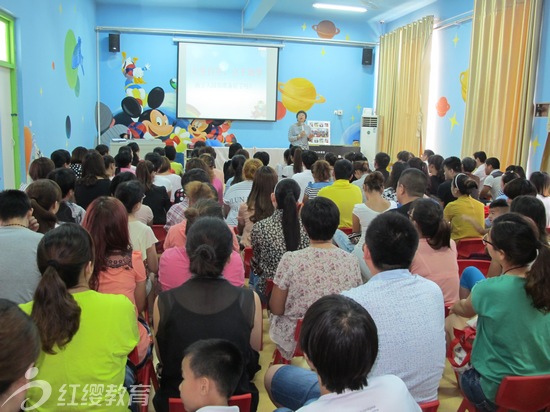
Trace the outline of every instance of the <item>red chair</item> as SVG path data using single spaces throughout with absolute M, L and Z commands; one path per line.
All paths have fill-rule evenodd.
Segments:
M 491 261 L 487 260 L 467 259 L 458 259 L 459 277 L 461 277 L 462 273 L 466 267 L 473 266 L 477 268 L 482 272 L 484 276 L 487 276 Z
M 250 393 L 246 394 L 240 395 L 235 395 L 228 399 L 228 406 L 238 406 L 240 411 L 241 412 L 250 412 L 251 406 L 252 397 Z M 169 412 L 186 412 L 182 400 L 179 398 L 169 398 Z
M 251 247 L 245 247 L 244 250 L 244 254 L 243 259 L 245 274 L 245 278 L 249 278 L 250 277 L 251 267 L 251 260 L 253 256 L 253 251 Z
M 294 352 L 293 357 L 304 356 L 303 352 L 300 346 L 299 341 L 300 333 L 302 325 L 302 318 L 297 321 L 294 338 L 297 344 Z M 276 348 L 273 353 L 272 364 L 290 364 L 291 362 L 283 357 L 279 350 Z
M 158 240 L 156 244 L 155 243 L 157 254 L 159 255 L 163 253 L 164 249 L 164 242 L 167 235 L 167 231 L 164 229 L 164 225 L 153 225 L 152 228 L 153 232 L 155 236 Z
M 490 209 L 488 205 L 485 205 L 484 208 L 484 218 L 487 218 L 489 214 L 489 211 Z
M 155 371 L 152 355 L 142 367 L 137 369 L 137 373 L 136 380 L 138 385 L 142 385 L 147 388 L 148 400 L 152 394 L 150 384 L 156 392 L 159 390 L 159 385 L 158 378 Z M 129 357 L 130 361 L 135 365 L 139 363 L 138 359 L 137 348 L 136 348 L 130 353 Z M 148 404 L 143 404 L 139 406 L 139 412 L 148 412 Z
M 265 293 L 266 299 L 267 299 L 265 303 L 262 302 L 262 309 L 267 309 L 268 307 L 269 300 L 273 289 L 274 284 L 272 279 L 268 279 L 266 282 L 266 288 Z
M 457 251 L 459 259 L 467 259 L 474 255 L 486 255 L 485 246 L 483 243 L 481 238 L 464 238 L 457 241 Z
M 438 400 L 434 400 L 429 402 L 419 403 L 419 405 L 422 411 L 425 412 L 437 412 L 440 403 Z
M 515 411 L 518 412 L 529 412 L 546 411 L 550 406 L 550 375 L 542 375 L 540 376 L 527 376 L 523 377 L 517 376 L 508 376 L 503 379 L 500 385 L 494 402 L 498 405 L 497 412 Z M 464 398 L 457 412 L 467 412 L 465 411 L 475 412 L 476 410 L 471 402 Z

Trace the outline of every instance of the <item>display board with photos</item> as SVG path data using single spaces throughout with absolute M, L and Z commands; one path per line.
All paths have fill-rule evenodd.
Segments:
M 309 143 L 316 145 L 330 145 L 330 121 L 325 121 L 309 120 L 308 123 L 311 129 L 313 134 L 313 140 Z

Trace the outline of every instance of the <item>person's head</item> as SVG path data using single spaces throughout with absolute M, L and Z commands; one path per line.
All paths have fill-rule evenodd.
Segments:
M 259 168 L 263 167 L 263 166 L 262 162 L 258 159 L 247 159 L 243 166 L 243 170 L 242 172 L 244 180 L 253 180 L 255 174 Z
M 244 155 L 236 154 L 231 160 L 231 168 L 234 173 L 233 184 L 240 182 L 243 180 L 242 174 L 243 166 L 247 159 Z
M 216 278 L 221 276 L 224 267 L 229 259 L 233 249 L 233 236 L 229 228 L 223 219 L 212 217 L 203 217 L 194 222 L 187 235 L 186 249 L 190 262 L 190 270 L 196 277 L 211 277 Z
M 462 171 L 462 164 L 459 158 L 455 156 L 452 156 L 445 159 L 442 164 L 444 172 L 445 178 L 448 180 L 453 179 L 456 175 Z
M 198 200 L 203 199 L 209 199 L 218 200 L 218 195 L 216 189 L 209 183 L 205 183 L 198 181 L 192 181 L 184 186 L 184 192 L 189 202 L 189 205 L 194 205 Z
M 72 150 L 70 161 L 71 164 L 80 164 L 83 162 L 84 158 L 88 152 L 88 149 L 82 146 L 79 146 Z
M 536 196 L 537 192 L 536 187 L 528 180 L 520 177 L 515 179 L 514 179 L 504 185 L 503 189 L 503 193 L 507 196 L 510 201 L 514 199 L 519 196 Z
M 485 152 L 483 151 L 478 151 L 474 153 L 473 152 L 473 157 L 476 162 L 476 164 L 478 167 L 482 164 L 484 164 L 487 158 L 487 156 Z
M 351 162 L 345 159 L 340 159 L 335 163 L 334 168 L 334 174 L 335 180 L 339 180 L 343 179 L 345 180 L 349 180 L 353 172 L 353 167 Z
M 162 156 L 164 157 L 161 157 L 161 164 L 158 170 L 158 173 L 161 174 L 169 174 L 171 168 L 170 161 L 166 156 Z
M 417 169 L 409 168 L 404 170 L 399 179 L 396 190 L 396 195 L 398 200 L 402 205 L 408 203 L 413 200 L 423 197 L 426 191 L 428 184 L 428 180 L 425 174 Z
M 544 313 L 548 313 L 550 306 L 550 285 L 548 279 L 550 279 L 550 253 L 549 246 L 544 242 L 540 240 L 538 232 L 532 221 L 517 213 L 508 213 L 495 219 L 491 228 L 485 239 L 487 250 L 492 258 L 501 264 L 504 270 L 512 268 L 517 269 L 526 268 L 531 264 L 526 274 L 525 290 L 532 300 L 534 307 Z
M 110 196 L 114 196 L 117 188 L 121 183 L 131 181 L 136 181 L 137 179 L 136 175 L 134 173 L 128 172 L 123 172 L 118 174 L 111 180 L 110 189 Z
M 529 179 L 536 189 L 538 194 L 544 197 L 548 197 L 550 194 L 550 175 L 546 172 L 536 171 L 531 174 Z
M 397 186 L 400 178 L 403 172 L 411 167 L 405 162 L 397 162 L 392 165 L 392 166 L 388 181 L 387 183 L 387 187 L 390 187 L 397 191 Z
M 129 142 L 127 146 L 128 148 L 129 146 L 132 151 L 133 155 L 133 158 L 132 165 L 137 166 L 140 160 L 139 156 L 140 150 L 139 145 L 135 142 Z
M 303 171 L 303 167 L 302 154 L 303 152 L 301 148 L 296 146 L 292 146 L 291 151 L 291 156 L 293 163 L 293 170 L 294 174 L 300 173 Z
M 318 160 L 313 164 L 312 169 L 312 173 L 315 182 L 328 182 L 331 176 L 330 175 L 331 171 L 330 164 L 325 160 Z
M 76 182 L 76 176 L 73 170 L 66 168 L 59 168 L 52 171 L 47 175 L 47 179 L 54 181 L 59 187 L 61 191 L 61 195 L 62 199 L 68 198 L 72 198 Z
M 317 153 L 310 150 L 305 150 L 302 154 L 302 162 L 306 169 L 311 170 L 314 163 L 318 160 L 318 156 Z
M 239 143 L 233 143 L 229 146 L 228 153 L 228 158 L 231 159 L 235 155 L 237 151 L 243 149 L 242 145 Z
M 62 193 L 58 184 L 52 180 L 46 179 L 41 179 L 31 183 L 26 189 L 27 194 L 30 198 L 34 216 L 37 220 L 39 224 L 38 232 L 45 233 L 54 228 L 57 222 L 56 214 L 59 209 L 60 203 L 62 199 Z
M 532 196 L 519 196 L 514 199 L 510 205 L 510 212 L 518 213 L 531 219 L 535 224 L 538 229 L 539 237 L 542 242 L 546 242 L 547 237 L 546 228 L 546 209 L 540 199 Z
M 495 157 L 491 157 L 486 159 L 485 164 L 485 174 L 487 175 L 491 174 L 494 170 L 496 170 L 500 169 L 500 160 Z
M 6 299 L 0 299 L 0 345 L 3 349 L 0 353 L 0 403 L 3 412 L 18 412 L 25 399 L 26 390 L 16 394 L 15 392 L 24 386 L 29 380 L 26 375 L 26 371 L 34 364 L 40 353 L 40 339 L 38 330 L 32 319 L 19 308 L 17 304 Z
M 50 159 L 45 157 L 41 157 L 36 159 L 32 161 L 29 167 L 29 176 L 33 181 L 41 179 L 45 179 L 49 173 L 55 169 L 55 163 Z
M 109 154 L 109 148 L 107 145 L 103 144 L 98 144 L 95 149 L 100 155 L 104 156 Z
M 300 217 L 304 227 L 310 239 L 316 241 L 330 241 L 338 228 L 340 217 L 339 209 L 333 201 L 327 198 L 321 197 L 315 197 L 315 198 L 305 203 L 301 209 Z
M 374 165 L 375 169 L 377 169 L 386 170 L 390 162 L 390 157 L 387 153 L 383 152 L 380 152 L 375 155 Z
M 354 178 L 359 179 L 364 175 L 370 172 L 369 164 L 367 160 L 361 160 L 357 161 L 353 161 L 353 174 Z
M 153 185 L 153 181 L 155 170 L 153 163 L 148 160 L 144 160 L 139 163 L 136 168 L 135 174 L 138 181 L 143 185 L 146 192 L 150 190 Z
M 273 192 L 278 180 L 278 176 L 274 169 L 268 166 L 262 166 L 255 173 L 251 190 L 247 200 L 248 211 L 253 211 L 250 217 L 250 221 L 254 223 L 264 219 L 272 215 L 274 211 L 274 207 L 271 199 L 271 195 Z
M 246 149 L 242 148 L 235 153 L 235 155 L 241 155 L 248 159 L 250 158 L 250 154 L 249 153 Z
M 199 156 L 199 159 L 203 161 L 210 169 L 214 169 L 215 167 L 215 160 L 213 156 L 207 153 L 204 153 Z
M 367 195 L 372 193 L 376 193 L 381 194 L 384 190 L 384 177 L 381 172 L 376 171 L 372 172 L 365 177 L 363 185 L 363 189 Z
M 114 175 L 115 177 L 116 169 L 116 165 L 114 157 L 110 155 L 103 155 L 104 162 L 106 173 L 106 175 L 111 179 Z
M 153 149 L 153 153 L 155 153 L 162 157 L 166 156 L 165 155 L 165 148 L 163 147 L 156 147 Z
M 427 175 L 425 176 L 429 176 L 427 165 L 421 159 L 417 157 L 410 157 L 407 163 L 411 168 L 415 168 L 421 171 Z
M 489 204 L 489 211 L 488 216 L 489 222 L 491 222 L 492 223 L 495 218 L 509 212 L 510 207 L 508 203 L 505 199 L 496 199 Z
M 451 191 L 454 197 L 458 198 L 463 195 L 470 196 L 478 187 L 476 182 L 464 173 L 458 173 L 453 177 L 451 185 Z
M 208 166 L 204 160 L 197 157 L 198 158 L 192 158 L 187 160 L 185 166 L 185 170 L 186 172 L 192 169 L 201 169 L 205 171 L 208 175 L 211 182 L 212 181 L 213 173 L 212 169 Z
M 271 198 L 277 209 L 282 209 L 283 233 L 287 252 L 297 250 L 300 240 L 300 231 L 297 204 L 301 190 L 299 184 L 293 179 L 286 178 L 278 182 L 272 195 Z
M 409 269 L 417 249 L 419 240 L 418 234 L 410 220 L 398 213 L 383 213 L 378 216 L 371 222 L 366 231 L 364 253 L 365 251 L 365 261 L 373 274 L 388 270 L 397 269 Z M 413 171 L 421 172 L 414 169 L 409 169 Z
M 173 146 L 166 146 L 165 149 L 165 155 L 168 159 L 171 162 L 175 161 L 176 157 L 176 148 Z
M 94 200 L 88 207 L 82 225 L 90 234 L 94 242 L 95 250 L 95 257 L 93 274 L 89 280 L 90 287 L 96 291 L 99 287 L 99 273 L 107 269 L 108 266 L 107 261 L 109 256 L 114 254 L 125 255 L 131 251 L 128 223 L 128 215 L 125 207 L 118 198 L 103 196 Z
M 421 160 L 425 162 L 428 161 L 429 157 L 434 155 L 435 154 L 434 151 L 430 150 L 431 149 L 426 149 L 422 154 L 420 158 L 421 158 Z
M 54 163 L 55 164 L 55 168 L 65 167 L 69 167 L 70 163 L 71 157 L 70 153 L 67 150 L 63 149 L 58 149 L 51 153 L 50 158 Z
M 211 155 L 214 160 L 215 160 L 217 156 L 214 147 L 210 146 L 203 146 L 205 147 L 201 147 L 199 151 L 199 157 L 203 154 L 207 154 Z
M 420 198 L 414 201 L 411 206 L 409 213 L 410 217 L 419 233 L 420 237 L 427 239 L 428 244 L 437 251 L 443 247 L 450 247 L 451 231 L 449 223 L 444 219 L 442 206 L 439 203 L 431 199 Z
M 145 155 L 145 160 L 146 160 L 150 161 L 153 165 L 154 166 L 154 170 L 156 173 L 159 169 L 162 163 L 162 156 L 157 152 L 150 152 Z
M 527 178 L 525 172 L 524 168 L 520 165 L 511 165 L 506 168 L 505 172 L 511 171 L 515 172 L 520 178 L 525 179 Z
M 200 141 L 196 141 L 193 146 L 196 149 L 200 149 L 204 147 L 206 147 L 206 143 L 204 141 L 198 140 Z
M 292 164 L 292 160 L 290 154 L 290 149 L 286 149 L 283 153 L 283 156 L 285 165 L 290 165 Z
M 475 170 L 476 166 L 476 162 L 473 158 L 469 157 L 464 157 L 462 160 L 462 171 L 465 173 L 471 173 Z
M 179 387 L 180 396 L 187 412 L 193 412 L 205 406 L 211 406 L 214 401 L 226 401 L 232 395 L 242 375 L 244 362 L 241 352 L 232 342 L 221 339 L 198 340 L 186 348 L 182 364 L 182 381 Z
M 318 374 L 321 384 L 328 392 L 341 393 L 347 390 L 360 390 L 367 385 L 367 376 L 371 370 L 378 353 L 378 337 L 376 324 L 365 308 L 353 300 L 342 295 L 333 294 L 322 297 L 310 306 L 306 312 L 303 321 L 299 340 L 301 347 L 307 358 L 308 362 Z
M 200 168 L 193 168 L 195 169 L 190 169 L 185 172 L 182 177 L 181 184 L 183 189 L 189 183 L 193 181 L 197 181 L 205 183 L 210 183 L 210 176 L 208 172 Z
M 128 214 L 134 213 L 138 211 L 141 206 L 142 201 L 144 197 L 144 192 L 143 187 L 138 181 L 134 180 L 121 183 L 116 187 L 115 196 L 124 206 Z
M 208 216 L 217 218 L 222 219 L 224 218 L 222 208 L 218 201 L 214 199 L 210 198 L 202 198 L 193 203 L 193 205 L 187 208 L 184 213 L 187 222 L 185 232 L 187 234 L 195 221 L 202 217 Z
M 338 158 L 335 154 L 331 152 L 327 152 L 324 157 L 324 160 L 328 162 L 331 167 L 334 167 L 335 164 L 338 159 Z
M 268 166 L 270 161 L 270 154 L 264 151 L 257 151 L 253 156 L 254 159 L 257 159 L 261 161 L 263 165 L 264 166 Z
M 98 153 L 94 151 L 95 152 L 90 152 L 86 155 L 82 164 L 82 180 L 85 185 L 94 184 L 98 178 L 106 178 L 105 162 L 102 156 Z
M 344 154 L 343 158 L 350 161 L 351 162 L 353 162 L 355 157 L 355 152 L 348 152 Z
M 117 169 L 125 168 L 129 168 L 131 165 L 133 157 L 131 151 L 127 150 L 125 150 L 120 152 L 114 157 Z
M 397 161 L 406 163 L 411 157 L 411 153 L 408 151 L 404 151 L 406 150 L 398 152 L 397 157 Z
M 301 123 L 305 122 L 307 119 L 307 114 L 305 111 L 301 110 L 296 113 L 296 119 Z
M 5 223 L 14 220 L 28 220 L 32 214 L 32 208 L 30 199 L 26 193 L 18 190 L 9 189 L 0 192 L 0 221 Z
M 443 164 L 444 158 L 440 155 L 433 155 L 428 158 L 428 171 L 431 176 L 435 176 L 438 177 L 442 182 L 445 178 L 443 167 Z
M 84 287 L 93 270 L 94 260 L 93 242 L 88 232 L 82 226 L 72 223 L 66 223 L 45 234 L 39 243 L 37 249 L 37 264 L 41 277 L 34 296 L 31 316 L 38 328 L 42 344 L 42 350 L 47 353 L 52 354 L 69 343 L 79 328 L 81 309 L 69 291 L 72 287 Z

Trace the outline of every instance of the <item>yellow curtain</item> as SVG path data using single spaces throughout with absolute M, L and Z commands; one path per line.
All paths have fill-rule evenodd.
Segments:
M 386 152 L 393 157 L 401 150 L 407 150 L 418 155 L 423 147 L 422 139 L 425 135 L 425 118 L 422 114 L 427 112 L 429 65 L 433 24 L 433 16 L 428 16 L 418 21 L 399 28 L 381 37 L 380 42 L 380 66 L 377 95 L 377 112 L 379 116 L 379 132 L 378 150 Z
M 533 116 L 533 103 L 541 23 L 541 12 L 543 0 L 476 0 L 474 7 L 471 46 L 469 83 L 467 95 L 462 150 L 462 155 L 470 156 L 476 151 L 483 150 L 490 156 L 499 158 L 502 169 L 511 164 L 518 164 L 526 166 L 528 155 Z

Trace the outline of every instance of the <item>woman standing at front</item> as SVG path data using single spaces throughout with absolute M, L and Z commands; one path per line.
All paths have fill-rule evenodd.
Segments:
M 313 137 L 313 134 L 309 125 L 305 124 L 307 117 L 307 112 L 300 110 L 302 111 L 298 111 L 296 115 L 297 123 L 292 124 L 289 129 L 288 135 L 288 139 L 290 143 L 290 146 L 297 146 L 306 151 L 309 147 L 309 141 L 311 141 Z

